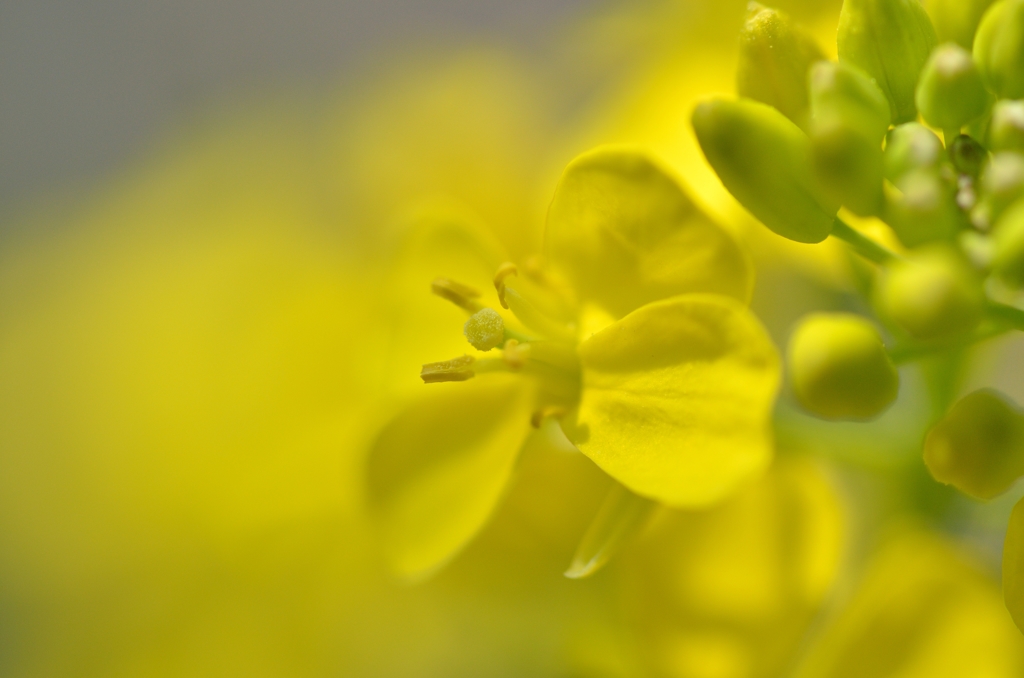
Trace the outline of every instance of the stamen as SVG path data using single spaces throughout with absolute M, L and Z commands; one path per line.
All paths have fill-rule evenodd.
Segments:
M 511 275 L 518 275 L 518 270 L 515 264 L 507 262 L 499 266 L 494 278 L 494 285 L 498 295 L 499 300 L 503 308 L 508 309 L 509 307 L 506 302 L 505 297 L 505 279 Z
M 559 419 L 565 416 L 566 412 L 565 408 L 556 406 L 548 406 L 534 412 L 531 417 L 531 425 L 535 428 L 539 429 L 546 418 L 554 418 Z
M 432 293 L 449 301 L 471 313 L 475 313 L 483 308 L 481 304 L 473 300 L 480 296 L 480 292 L 473 288 L 455 281 L 444 278 L 436 278 L 431 285 Z
M 421 369 L 421 379 L 426 383 L 434 383 L 458 381 L 465 381 L 475 376 L 473 366 L 475 359 L 467 354 L 460 357 L 445 361 L 425 364 Z

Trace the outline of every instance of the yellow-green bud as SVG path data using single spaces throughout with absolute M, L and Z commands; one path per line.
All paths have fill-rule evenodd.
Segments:
M 992 266 L 997 275 L 1011 286 L 1019 288 L 1024 287 L 1024 197 L 1016 202 L 1002 214 L 993 231 L 993 243 L 994 253 Z
M 918 0 L 845 0 L 841 11 L 838 30 L 838 54 L 841 62 L 848 62 L 860 68 L 876 80 L 888 99 L 891 111 L 891 121 L 896 124 L 914 120 L 917 115 L 914 97 L 918 77 L 929 55 L 937 42 L 934 29 L 927 14 Z
M 889 108 L 884 95 L 874 82 L 855 67 L 823 61 L 812 66 L 810 82 L 811 114 L 810 132 L 816 176 L 822 189 L 832 201 L 844 205 L 857 214 L 865 216 L 879 214 L 882 204 L 883 155 L 880 143 L 888 128 Z
M 951 238 L 961 226 L 961 214 L 957 205 L 955 193 L 947 182 L 943 180 L 937 171 L 926 169 L 911 170 L 895 182 L 885 186 L 885 204 L 882 219 L 892 227 L 897 236 L 906 247 L 915 247 L 929 242 Z
M 885 177 L 894 183 L 913 169 L 937 169 L 943 161 L 943 143 L 932 131 L 916 122 L 911 122 L 896 127 L 888 133 L 885 148 Z
M 1024 630 L 1024 498 L 1014 506 L 1009 520 L 1003 548 L 1002 561 L 1002 585 L 1005 605 L 1018 628 Z
M 924 461 L 932 475 L 937 481 L 950 485 L 975 498 L 985 500 L 991 499 L 1006 491 L 1015 480 L 1024 474 L 1024 419 L 1004 397 L 994 391 L 983 390 L 972 393 L 959 400 L 951 409 L 928 433 L 924 445 Z
M 813 314 L 803 318 L 789 341 L 788 356 L 790 378 L 797 399 L 806 410 L 822 418 L 833 419 L 867 420 L 883 412 L 896 398 L 900 379 L 886 351 L 876 328 L 864 318 L 850 314 Z
M 829 236 L 838 207 L 821 194 L 813 176 L 810 141 L 798 127 L 774 108 L 751 100 L 714 99 L 698 105 L 693 114 L 692 121 L 697 138 L 708 161 L 725 186 L 744 207 L 775 233 L 798 242 L 817 243 Z
M 876 291 L 878 304 L 882 313 L 914 339 L 925 341 L 943 339 L 971 332 L 983 318 L 984 297 L 979 277 L 956 251 L 947 246 L 937 245 L 912 252 L 906 259 L 894 260 L 887 264 Z
M 978 28 L 973 48 L 974 59 L 989 90 L 1002 99 L 1015 99 L 1024 97 L 1024 0 L 999 0 L 986 11 Z
M 975 32 L 986 9 L 992 4 L 993 0 L 928 0 L 927 8 L 940 42 L 955 42 L 966 49 L 970 50 L 974 40 Z
M 855 127 L 869 140 L 881 143 L 889 128 L 890 116 L 889 105 L 884 93 L 872 79 L 858 68 L 849 64 L 821 61 L 812 66 L 810 78 L 810 100 L 812 123 L 829 124 L 835 121 Z
M 982 172 L 981 181 L 981 200 L 971 214 L 971 220 L 978 227 L 984 230 L 990 228 L 1000 219 L 1003 212 L 1018 199 L 1024 196 L 1024 154 L 1014 152 L 1004 151 L 992 155 Z
M 464 334 L 471 345 L 479 351 L 488 351 L 503 344 L 504 340 L 504 324 L 501 315 L 492 309 L 485 307 L 471 316 L 464 325 Z
M 737 74 L 737 91 L 739 95 L 773 106 L 801 128 L 806 128 L 808 113 L 807 77 L 809 69 L 814 62 L 825 57 L 811 36 L 795 25 L 788 16 L 774 9 L 766 8 L 756 3 L 751 3 L 748 17 L 740 36 L 740 50 Z
M 990 99 L 970 53 L 958 45 L 949 42 L 936 48 L 928 60 L 918 82 L 915 102 L 925 120 L 934 127 L 958 132 L 961 127 L 982 116 L 987 110 Z
M 1011 151 L 1024 152 L 1024 100 L 1001 100 L 995 104 L 988 132 L 989 149 L 994 152 L 1003 151 Z

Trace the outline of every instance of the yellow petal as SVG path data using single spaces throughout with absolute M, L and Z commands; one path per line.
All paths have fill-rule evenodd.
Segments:
M 383 427 L 371 450 L 367 467 L 369 504 L 387 561 L 397 575 L 408 578 L 427 575 L 455 555 L 484 525 L 504 492 L 518 452 L 529 429 L 529 402 L 524 381 L 511 375 L 492 375 L 464 383 L 435 385 Z
M 758 320 L 740 302 L 718 295 L 685 295 L 646 305 L 580 344 L 583 390 L 576 420 L 566 419 L 566 433 L 578 448 L 621 483 L 638 494 L 678 507 L 711 504 L 766 467 L 771 457 L 770 415 L 779 380 L 779 361 L 774 347 Z
M 675 180 L 644 154 L 625 149 L 603 148 L 586 153 L 570 163 L 562 177 L 549 210 L 545 242 L 546 253 L 554 265 L 571 281 L 584 301 L 595 301 L 619 317 L 649 302 L 689 292 L 721 293 L 746 302 L 751 292 L 752 274 L 747 260 L 733 239 L 697 208 Z

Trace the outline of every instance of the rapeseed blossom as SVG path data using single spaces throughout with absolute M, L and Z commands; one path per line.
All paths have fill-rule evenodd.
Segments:
M 423 365 L 422 378 L 434 389 L 386 424 L 369 457 L 370 500 L 396 571 L 411 576 L 437 568 L 479 530 L 499 500 L 528 431 L 557 421 L 568 440 L 618 482 L 584 541 L 569 574 L 586 575 L 607 557 L 605 539 L 619 541 L 625 523 L 640 523 L 645 516 L 644 499 L 686 508 L 714 503 L 766 468 L 772 455 L 769 420 L 778 380 L 778 361 L 770 340 L 746 306 L 753 278 L 748 261 L 732 238 L 704 215 L 665 171 L 644 155 L 628 149 L 608 148 L 582 155 L 566 168 L 549 209 L 544 245 L 545 267 L 530 259 L 521 272 L 470 231 L 445 225 L 412 248 L 418 255 L 444 254 L 427 266 L 448 265 L 453 277 L 434 280 L 433 291 L 468 312 L 463 334 L 479 352 Z M 492 306 L 480 304 L 478 286 L 493 278 Z M 501 347 L 501 358 L 486 357 L 486 352 Z M 469 384 L 433 386 L 436 382 L 464 382 Z M 506 321 L 496 309 L 512 311 Z

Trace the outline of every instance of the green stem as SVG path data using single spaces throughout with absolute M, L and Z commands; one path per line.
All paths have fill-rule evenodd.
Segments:
M 900 365 L 916 361 L 937 354 L 960 348 L 965 348 L 1005 333 L 1008 329 L 1004 324 L 996 323 L 983 326 L 967 337 L 957 341 L 949 341 L 917 344 L 911 343 L 897 345 L 888 351 L 890 358 L 894 364 Z
M 864 258 L 877 264 L 882 264 L 892 259 L 897 258 L 896 254 L 857 231 L 836 216 L 832 230 L 831 235 L 845 242 L 858 254 Z

